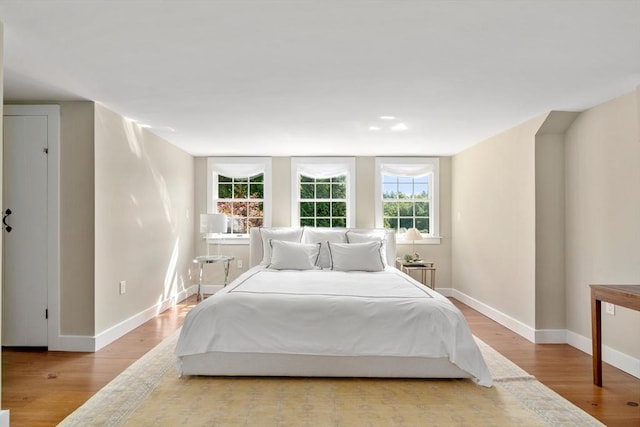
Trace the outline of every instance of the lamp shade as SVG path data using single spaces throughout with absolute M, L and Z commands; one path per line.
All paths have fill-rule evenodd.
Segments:
M 227 229 L 227 216 L 224 214 L 215 213 L 217 214 L 200 214 L 200 233 L 225 233 Z
M 422 235 L 417 228 L 411 228 L 409 229 L 408 229 L 404 236 L 405 240 L 410 241 L 422 240 L 423 239 Z

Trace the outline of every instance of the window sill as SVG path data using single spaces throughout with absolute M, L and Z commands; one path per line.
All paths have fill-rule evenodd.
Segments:
M 408 240 L 405 240 L 399 237 L 397 237 L 396 242 L 397 245 L 413 245 L 411 244 L 420 245 L 426 245 L 441 244 L 442 237 L 441 236 L 437 236 L 435 237 L 425 237 L 421 240 L 412 241 Z
M 230 235 L 219 237 L 209 237 L 205 238 L 207 244 L 212 245 L 210 244 L 223 245 L 249 245 L 249 236 L 245 234 L 238 234 L 234 235 Z

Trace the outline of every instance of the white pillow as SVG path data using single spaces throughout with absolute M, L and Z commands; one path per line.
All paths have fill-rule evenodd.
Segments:
M 385 266 L 388 265 L 387 258 L 386 239 L 386 235 L 385 231 L 381 230 L 382 231 L 362 232 L 348 231 L 346 235 L 348 243 L 355 243 L 378 242 L 382 242 L 380 249 L 382 260 Z
M 271 239 L 270 243 L 272 251 L 271 254 L 271 261 L 267 268 L 282 270 L 307 270 L 316 268 L 316 264 L 320 250 L 320 243 L 314 244 L 307 244 L 277 240 Z
M 328 269 L 331 268 L 331 259 L 328 247 L 326 242 L 339 243 L 347 243 L 346 230 L 322 229 L 308 228 L 304 228 L 302 239 L 302 243 L 321 243 L 320 255 L 317 264 L 319 267 Z
M 328 243 L 332 264 L 332 270 L 341 271 L 381 271 L 385 269 L 381 252 L 382 241 L 377 242 L 359 243 L 344 244 L 336 243 Z
M 260 265 L 266 266 L 271 263 L 271 249 L 270 240 L 277 240 L 295 242 L 300 242 L 302 234 L 302 229 L 268 229 L 260 228 L 260 232 L 262 240 L 263 250 L 263 258 Z

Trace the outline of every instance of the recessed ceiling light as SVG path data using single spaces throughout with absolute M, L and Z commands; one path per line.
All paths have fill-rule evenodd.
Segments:
M 371 126 L 370 125 L 369 130 L 374 131 L 380 131 L 381 129 L 380 127 L 376 126 Z
M 407 125 L 403 123 L 399 123 L 391 127 L 391 130 L 394 131 L 404 131 L 408 129 Z
M 397 118 L 394 116 L 380 116 L 379 119 L 384 120 L 394 120 Z

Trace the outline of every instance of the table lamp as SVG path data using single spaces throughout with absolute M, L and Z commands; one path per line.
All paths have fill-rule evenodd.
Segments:
M 211 234 L 218 234 L 225 233 L 227 229 L 227 217 L 225 214 L 216 213 L 212 214 L 200 214 L 200 233 L 204 234 L 205 239 Z M 209 255 L 209 245 L 207 241 L 207 255 Z
M 416 261 L 420 260 L 420 255 L 415 252 L 415 241 L 417 240 L 421 240 L 423 239 L 422 235 L 418 229 L 416 228 L 409 228 L 405 234 L 405 240 L 411 240 L 413 245 L 412 250 L 414 258 L 413 260 Z

